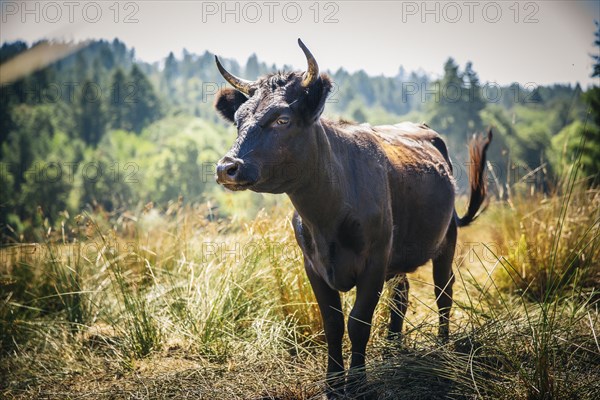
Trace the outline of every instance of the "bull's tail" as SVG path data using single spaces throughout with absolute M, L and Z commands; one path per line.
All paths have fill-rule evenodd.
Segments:
M 466 214 L 459 218 L 457 215 L 457 223 L 458 227 L 467 226 L 479 216 L 478 211 L 484 201 L 486 194 L 485 169 L 486 159 L 486 152 L 492 139 L 492 131 L 490 127 L 487 133 L 487 137 L 480 135 L 474 135 L 469 144 L 470 165 L 469 170 L 469 175 L 470 197 Z

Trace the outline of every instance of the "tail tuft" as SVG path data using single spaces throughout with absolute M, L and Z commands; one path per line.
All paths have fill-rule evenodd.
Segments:
M 457 225 L 460 227 L 467 226 L 479 216 L 478 212 L 485 198 L 486 194 L 485 168 L 486 160 L 486 152 L 492 139 L 492 129 L 489 127 L 486 138 L 482 135 L 474 135 L 470 142 L 469 147 L 470 163 L 469 172 L 470 195 L 467 212 L 464 216 L 457 219 Z

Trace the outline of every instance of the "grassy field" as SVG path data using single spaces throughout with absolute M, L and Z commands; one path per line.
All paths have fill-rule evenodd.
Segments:
M 322 397 L 326 350 L 320 315 L 303 269 L 290 222 L 292 207 L 286 203 L 261 211 L 251 218 L 235 215 L 226 219 L 215 218 L 209 205 L 184 206 L 174 203 L 165 213 L 148 208 L 137 214 L 124 214 L 116 220 L 100 215 L 66 216 L 62 230 L 47 230 L 37 244 L 15 244 L 1 249 L 0 272 L 0 398 L 72 398 L 312 399 Z M 478 222 L 460 231 L 454 269 L 457 276 L 450 343 L 441 345 L 436 338 L 437 317 L 429 264 L 410 276 L 410 303 L 402 347 L 385 341 L 389 299 L 387 286 L 376 312 L 368 355 L 369 391 L 382 399 L 596 399 L 600 390 L 600 314 L 598 308 L 600 273 L 600 192 L 570 182 L 555 195 L 513 195 L 510 202 L 492 202 Z M 342 296 L 346 313 L 353 301 L 353 291 Z

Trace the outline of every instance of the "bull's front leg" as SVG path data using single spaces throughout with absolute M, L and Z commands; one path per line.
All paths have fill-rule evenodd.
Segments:
M 322 317 L 324 329 L 328 347 L 327 384 L 327 395 L 328 399 L 342 398 L 345 379 L 344 368 L 344 363 L 342 353 L 342 341 L 344 333 L 344 319 L 339 292 L 330 288 L 324 280 L 316 274 L 305 258 L 305 269 L 318 304 Z
M 366 382 L 365 359 L 366 348 L 370 335 L 372 318 L 377 304 L 379 300 L 384 281 L 384 270 L 383 263 L 374 264 L 368 263 L 364 271 L 358 279 L 357 284 L 356 300 L 350 315 L 348 322 L 348 331 L 352 350 L 351 363 L 347 383 L 347 392 L 354 396 L 359 395 L 364 389 L 364 385 Z

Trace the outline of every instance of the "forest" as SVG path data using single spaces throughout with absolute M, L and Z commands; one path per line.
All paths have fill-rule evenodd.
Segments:
M 202 56 L 184 51 L 181 60 L 168 53 L 163 65 L 136 62 L 134 51 L 116 39 L 112 42 L 95 41 L 65 58 L 17 81 L 1 86 L 0 127 L 2 197 L 0 201 L 0 223 L 3 242 L 34 240 L 36 227 L 56 228 L 70 215 L 86 210 L 117 218 L 124 211 L 139 210 L 150 203 L 163 210 L 182 196 L 185 203 L 219 202 L 220 190 L 214 182 L 214 164 L 224 153 L 234 133 L 215 113 L 212 105 L 215 92 L 225 85 L 214 64 L 214 55 L 206 52 Z M 410 121 L 425 122 L 443 135 L 459 169 L 465 170 L 466 143 L 471 134 L 492 127 L 497 136 L 489 158 L 497 180 L 493 187 L 500 198 L 507 196 L 507 186 L 524 178 L 538 190 L 548 191 L 571 157 L 585 131 L 586 141 L 581 167 L 587 176 L 596 176 L 600 167 L 600 142 L 597 88 L 582 89 L 579 85 L 539 86 L 534 82 L 501 86 L 493 82 L 481 82 L 471 62 L 462 67 L 448 58 L 438 80 L 415 72 L 408 74 L 400 67 L 396 77 L 369 76 L 361 70 L 351 74 L 342 69 L 331 73 L 334 84 L 325 112 L 327 116 L 376 125 Z M 251 79 L 277 70 L 276 65 L 268 66 L 253 55 L 242 66 L 233 60 L 226 60 L 226 67 L 235 74 Z M 30 48 L 24 42 L 4 43 L 0 51 L 0 62 L 5 62 Z M 260 208 L 262 199 L 254 197 L 254 211 Z M 467 179 L 458 179 L 459 186 L 465 190 Z M 42 41 L 31 46 L 52 46 Z M 221 207 L 222 215 L 227 215 L 227 207 Z

